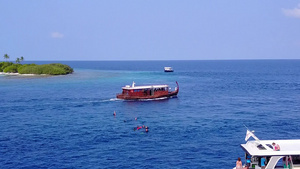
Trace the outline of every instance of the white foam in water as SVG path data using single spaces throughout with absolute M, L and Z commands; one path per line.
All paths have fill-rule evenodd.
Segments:
M 168 97 L 161 97 L 161 98 L 147 99 L 138 99 L 141 101 L 147 101 L 160 100 L 168 99 Z
M 106 101 L 115 101 L 122 100 L 117 98 L 113 98 Z
M 164 100 L 169 98 L 173 98 L 171 97 L 163 97 L 159 98 L 147 99 L 142 99 L 130 100 L 126 100 L 115 98 L 110 99 L 109 101 L 151 101 L 160 100 Z

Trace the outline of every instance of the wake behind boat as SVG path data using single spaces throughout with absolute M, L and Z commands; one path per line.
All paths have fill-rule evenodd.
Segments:
M 177 96 L 177 95 L 179 91 L 179 86 L 177 82 L 176 81 L 177 86 L 174 91 L 170 91 L 168 85 L 157 85 L 139 86 L 135 86 L 135 84 L 133 81 L 132 85 L 133 86 L 127 85 L 124 87 L 122 87 L 122 92 L 121 94 L 117 94 L 117 98 L 119 99 L 130 100 L 152 99 L 161 98 L 168 98 Z
M 259 140 L 251 131 L 247 130 L 246 139 L 245 137 L 246 144 L 241 144 L 242 149 L 245 151 L 246 165 L 242 169 L 264 169 L 262 168 L 269 169 L 300 169 L 300 139 L 294 140 Z M 251 137 L 252 137 L 256 140 L 252 141 L 246 141 Z

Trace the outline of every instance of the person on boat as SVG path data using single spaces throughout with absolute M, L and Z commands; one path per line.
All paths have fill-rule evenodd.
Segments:
M 284 168 L 290 168 L 289 165 L 290 167 L 291 158 L 290 160 L 289 156 L 284 156 L 286 157 L 283 157 Z
M 246 165 L 245 169 L 249 169 L 250 168 L 251 160 L 251 156 L 248 154 L 246 154 Z
M 242 164 L 241 158 L 239 156 L 238 159 L 236 162 L 236 169 L 243 169 Z
M 280 151 L 280 146 L 274 142 L 272 144 L 274 152 L 275 151 Z
M 267 158 L 263 157 L 261 159 L 261 169 L 265 169 L 266 165 L 265 166 L 266 160 L 266 159 Z

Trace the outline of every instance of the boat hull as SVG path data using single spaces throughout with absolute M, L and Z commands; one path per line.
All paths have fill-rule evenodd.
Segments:
M 166 95 L 161 95 L 145 96 L 131 96 L 120 94 L 117 95 L 118 100 L 119 99 L 128 100 L 137 100 L 150 99 L 165 98 L 176 97 L 178 93 L 179 92 L 172 92 Z

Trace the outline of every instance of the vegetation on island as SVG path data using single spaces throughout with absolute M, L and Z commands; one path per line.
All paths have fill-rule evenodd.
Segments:
M 64 75 L 68 74 L 73 73 L 73 69 L 69 66 L 64 64 L 56 63 L 39 65 L 33 64 L 21 64 L 21 63 L 24 59 L 23 55 L 22 57 L 16 59 L 16 63 L 5 61 L 7 62 L 0 62 L 0 72 L 10 73 L 29 74 L 35 74 L 39 75 L 43 74 L 50 75 Z M 9 55 L 5 54 L 3 57 L 7 60 L 9 59 Z

